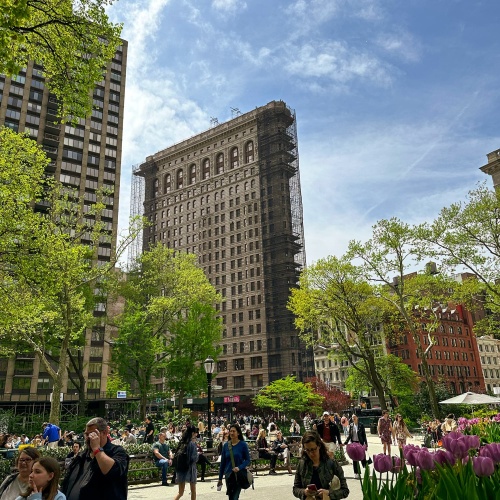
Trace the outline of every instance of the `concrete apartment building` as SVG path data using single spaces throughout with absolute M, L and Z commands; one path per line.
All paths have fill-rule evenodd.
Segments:
M 262 387 L 272 381 L 291 374 L 301 380 L 313 372 L 297 334 L 292 313 L 286 309 L 290 288 L 296 286 L 305 258 L 295 113 L 283 101 L 273 101 L 246 114 L 238 113 L 230 121 L 220 124 L 214 122 L 210 129 L 147 157 L 145 161 L 134 169 L 132 196 L 132 213 L 143 214 L 153 224 L 143 232 L 142 250 L 157 242 L 183 252 L 194 253 L 209 279 L 224 299 L 220 309 L 224 327 L 221 345 L 223 351 L 216 368 L 215 383 L 223 387 L 217 394 L 221 396 L 252 396 Z M 131 252 L 132 258 L 142 251 L 140 245 Z M 162 390 L 162 381 L 157 379 L 157 389 Z
M 109 64 L 105 78 L 95 86 L 93 97 L 94 111 L 86 120 L 82 119 L 75 125 L 57 123 L 57 99 L 46 88 L 40 66 L 32 63 L 13 79 L 0 75 L 0 124 L 20 132 L 26 132 L 41 145 L 51 160 L 47 173 L 78 192 L 88 204 L 96 201 L 96 190 L 105 187 L 113 190 L 113 194 L 105 198 L 106 208 L 102 217 L 111 236 L 111 243 L 101 243 L 98 249 L 98 261 L 109 261 L 116 244 L 121 163 L 123 118 L 127 52 L 127 42 L 124 41 Z M 0 359 L 0 405 L 6 406 L 13 402 L 27 401 L 42 406 L 49 401 L 51 390 L 51 380 L 34 354 L 19 354 L 13 359 Z M 108 372 L 109 346 L 103 341 L 111 335 L 104 323 L 87 332 L 83 358 L 84 374 L 87 380 L 87 398 L 99 399 L 106 386 Z M 63 388 L 65 401 L 79 399 L 68 380 Z M 104 315 L 106 304 L 98 304 L 95 311 L 97 317 Z
M 498 395 L 500 394 L 500 341 L 491 335 L 485 335 L 477 338 L 478 346 L 483 374 L 485 382 L 486 391 L 491 394 Z

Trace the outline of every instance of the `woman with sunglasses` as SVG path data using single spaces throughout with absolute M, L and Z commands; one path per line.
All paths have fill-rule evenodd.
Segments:
M 338 463 L 335 459 L 330 458 L 325 445 L 316 431 L 307 431 L 302 438 L 302 456 L 298 464 L 295 476 L 293 488 L 293 495 L 298 498 L 303 499 L 310 499 L 318 496 L 323 499 L 329 499 L 334 500 L 348 497 L 349 491 L 342 467 Z M 337 475 L 338 481 L 333 478 Z
M 25 447 L 19 454 L 16 461 L 16 467 L 18 471 L 7 476 L 0 486 L 0 498 L 3 500 L 14 500 L 28 489 L 29 485 L 29 478 L 32 468 L 33 461 L 39 458 L 39 453 L 35 447 Z
M 393 432 L 394 438 L 396 442 L 400 449 L 404 449 L 403 448 L 406 444 L 407 438 L 413 438 L 406 425 L 401 415 L 399 413 L 396 417 L 395 423 L 393 425 Z

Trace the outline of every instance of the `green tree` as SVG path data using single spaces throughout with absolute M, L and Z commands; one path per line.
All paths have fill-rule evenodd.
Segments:
M 60 101 L 60 116 L 82 117 L 89 114 L 92 108 L 92 91 L 96 82 L 101 81 L 107 64 L 113 57 L 120 40 L 121 25 L 111 24 L 104 8 L 111 2 L 107 0 L 3 0 L 0 7 L 0 72 L 11 76 L 15 75 L 32 60 L 42 65 L 47 85 Z
M 376 360 L 382 352 L 381 337 L 383 330 L 379 328 L 384 319 L 384 311 L 385 303 L 377 296 L 375 288 L 367 282 L 360 267 L 354 266 L 345 255 L 343 258 L 330 257 L 320 260 L 302 272 L 299 281 L 299 288 L 292 289 L 288 307 L 295 315 L 295 323 L 301 333 L 301 337 L 308 345 L 334 346 L 335 355 L 344 360 L 348 360 L 353 369 L 359 371 L 375 390 L 382 408 L 386 409 L 386 403 L 383 384 L 377 367 Z
M 2 289 L 0 296 L 0 343 L 3 356 L 25 351 L 34 352 L 39 358 L 44 369 L 53 381 L 53 394 L 50 416 L 51 421 L 57 423 L 60 415 L 60 395 L 66 375 L 70 350 L 83 346 L 85 330 L 93 324 L 93 311 L 95 302 L 102 299 L 97 292 L 109 275 L 113 274 L 116 259 L 123 251 L 129 240 L 125 240 L 110 262 L 101 266 L 93 265 L 99 243 L 109 240 L 110 234 L 100 219 L 100 213 L 106 206 L 106 196 L 84 210 L 84 200 L 62 186 L 45 182 L 41 173 L 47 161 L 41 149 L 32 141 L 4 129 L 0 134 L 0 160 L 7 168 L 1 174 L 13 175 L 11 179 L 1 177 L 2 215 L 10 217 L 11 227 L 6 223 L 0 236 L 0 281 Z M 46 209 L 43 213 L 33 211 L 33 204 L 42 193 Z M 83 235 L 90 244 L 81 244 Z M 26 178 L 34 185 L 28 188 Z M 14 210 L 17 202 L 18 210 Z
M 422 242 L 421 247 L 426 257 L 437 261 L 442 269 L 449 274 L 465 271 L 473 275 L 457 288 L 455 298 L 470 309 L 483 308 L 494 313 L 475 325 L 475 330 L 498 335 L 499 326 L 500 298 L 500 191 L 488 189 L 484 183 L 470 192 L 465 202 L 457 202 L 442 209 L 437 218 L 431 223 L 424 223 L 417 228 L 417 236 Z
M 438 326 L 438 319 L 431 311 L 437 302 L 447 302 L 450 297 L 450 290 L 455 286 L 455 282 L 440 274 L 410 272 L 421 256 L 419 242 L 414 228 L 395 218 L 388 220 L 381 220 L 374 226 L 372 239 L 365 243 L 351 241 L 349 247 L 350 257 L 362 259 L 365 278 L 378 285 L 379 296 L 386 302 L 391 313 L 391 323 L 385 327 L 392 325 L 391 340 L 397 343 L 405 332 L 409 332 L 415 342 L 422 369 L 422 375 L 428 387 L 430 402 L 433 414 L 436 418 L 439 414 L 433 379 L 427 361 L 428 355 L 435 343 L 433 334 Z M 425 336 L 428 346 L 424 349 L 423 340 Z M 423 334 L 421 330 L 422 324 L 426 325 Z
M 147 399 L 152 390 L 152 376 L 162 377 L 165 390 L 172 389 L 181 397 L 186 392 L 203 389 L 206 384 L 206 375 L 202 379 L 200 363 L 209 355 L 216 356 L 218 351 L 216 346 L 221 339 L 221 322 L 216 316 L 212 305 L 220 301 L 220 297 L 196 263 L 196 255 L 178 253 L 160 244 L 139 256 L 136 267 L 129 273 L 119 290 L 120 295 L 126 300 L 123 314 L 112 320 L 118 328 L 113 350 L 113 358 L 122 379 L 138 389 L 141 401 L 141 415 L 145 415 Z
M 412 395 L 417 389 L 419 385 L 419 379 L 415 372 L 398 357 L 391 354 L 376 359 L 377 371 L 379 375 L 385 392 L 391 400 L 393 407 L 398 406 L 398 402 L 401 397 Z M 348 372 L 349 374 L 346 383 L 346 389 L 350 391 L 356 396 L 363 392 L 369 392 L 371 389 L 371 384 L 362 371 L 351 367 Z
M 310 383 L 297 382 L 296 377 L 290 375 L 285 378 L 274 381 L 260 390 L 253 400 L 255 406 L 259 408 L 267 409 L 285 414 L 288 418 L 295 417 L 300 413 L 307 411 L 316 413 L 321 412 L 324 397 L 315 393 Z

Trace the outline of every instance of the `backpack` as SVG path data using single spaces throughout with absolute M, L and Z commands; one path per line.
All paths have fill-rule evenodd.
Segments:
M 185 443 L 181 443 L 177 449 L 174 455 L 173 461 L 173 465 L 176 471 L 183 472 L 187 472 L 189 469 L 189 459 L 187 451 L 187 446 Z

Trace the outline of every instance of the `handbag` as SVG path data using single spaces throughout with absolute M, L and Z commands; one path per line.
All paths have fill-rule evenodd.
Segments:
M 251 485 L 254 490 L 254 479 L 252 473 L 246 468 L 239 470 L 236 474 L 236 481 L 239 487 L 243 489 L 248 489 Z M 228 441 L 228 447 L 230 455 L 232 467 L 233 469 L 236 467 L 232 450 L 232 444 Z

